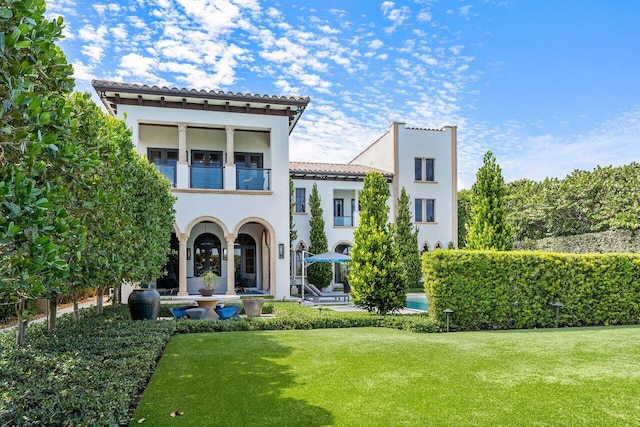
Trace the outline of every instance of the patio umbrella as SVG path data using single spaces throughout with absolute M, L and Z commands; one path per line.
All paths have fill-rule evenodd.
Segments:
M 335 263 L 343 262 L 351 260 L 351 256 L 334 252 L 326 252 L 319 254 L 315 255 L 305 258 L 305 261 L 308 265 L 316 262 Z
M 304 283 L 306 270 L 306 266 L 317 262 L 332 263 L 336 263 L 345 262 L 351 260 L 351 257 L 348 255 L 337 253 L 332 251 L 323 253 L 310 256 L 305 258 L 305 262 L 303 264 L 302 287 L 302 299 L 304 299 Z

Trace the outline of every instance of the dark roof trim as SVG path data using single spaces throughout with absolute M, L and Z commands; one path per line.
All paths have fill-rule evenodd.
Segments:
M 182 88 L 182 89 L 123 83 L 100 80 L 93 80 L 92 85 L 111 114 L 117 115 L 117 105 L 136 105 L 152 107 L 228 112 L 285 116 L 289 118 L 289 134 L 291 132 L 310 101 L 310 97 L 277 96 L 245 94 L 219 91 L 208 91 Z
M 363 182 L 366 173 L 355 172 L 353 173 L 338 172 L 318 171 L 294 171 L 290 170 L 289 174 L 292 179 L 311 180 L 321 180 L 344 181 L 350 181 Z M 384 173 L 383 176 L 388 183 L 392 182 L 393 178 L 393 174 L 389 173 Z

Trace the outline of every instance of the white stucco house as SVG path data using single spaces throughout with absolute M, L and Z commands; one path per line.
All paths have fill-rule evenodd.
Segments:
M 308 97 L 284 97 L 170 88 L 96 80 L 91 83 L 109 113 L 125 121 L 131 129 L 135 149 L 148 158 L 169 181 L 176 198 L 176 219 L 171 244 L 178 256 L 169 259 L 167 265 L 168 277 L 159 280 L 171 280 L 178 284 L 179 295 L 197 294 L 199 274 L 210 269 L 222 276 L 218 293 L 234 294 L 238 287 L 249 288 L 281 298 L 289 297 L 292 273 L 290 255 L 309 247 L 309 224 L 308 199 L 313 183 L 317 183 L 322 201 L 330 250 L 347 252 L 353 243 L 353 232 L 358 222 L 358 193 L 362 188 L 365 172 L 376 169 L 383 173 L 391 188 L 391 217 L 395 215 L 395 203 L 402 186 L 410 194 L 421 247 L 425 250 L 457 242 L 456 157 L 456 127 L 448 127 L 438 130 L 406 128 L 403 123 L 393 123 L 388 131 L 354 159 L 344 164 L 329 164 L 289 162 L 289 137 L 310 101 Z M 294 221 L 299 236 L 292 251 L 289 242 L 289 176 L 294 180 L 295 195 Z M 335 268 L 335 284 L 344 282 L 344 266 Z

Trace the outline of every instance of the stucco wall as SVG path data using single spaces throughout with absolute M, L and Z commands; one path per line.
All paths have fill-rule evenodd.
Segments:
M 289 201 L 288 148 L 289 134 L 287 117 L 246 114 L 119 105 L 118 114 L 120 118 L 126 117 L 126 123 L 132 128 L 134 144 L 140 153 L 146 156 L 148 147 L 178 148 L 178 123 L 187 123 L 187 149 L 219 149 L 226 152 L 226 134 L 225 130 L 197 129 L 192 127 L 223 127 L 227 125 L 234 127 L 234 152 L 264 152 L 264 167 L 271 169 L 271 192 L 245 192 L 233 190 L 199 191 L 175 189 L 176 227 L 182 233 L 189 231 L 189 225 L 201 217 L 213 217 L 229 232 L 237 233 L 241 224 L 257 218 L 273 230 L 273 238 L 268 242 L 270 246 L 268 260 L 275 272 L 275 288 L 271 292 L 278 298 L 289 296 L 289 258 L 278 259 L 278 244 L 285 244 L 285 255 L 289 250 L 289 230 L 288 211 Z M 170 125 L 165 127 L 138 126 L 140 123 Z M 188 243 L 192 247 L 194 235 L 199 232 L 195 230 Z M 227 244 L 223 236 L 218 236 L 224 248 Z M 258 247 L 262 243 L 256 239 Z

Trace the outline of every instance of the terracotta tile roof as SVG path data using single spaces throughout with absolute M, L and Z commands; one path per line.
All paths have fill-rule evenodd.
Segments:
M 309 104 L 310 97 L 294 96 L 263 95 L 246 93 L 247 94 L 219 91 L 211 91 L 171 87 L 173 88 L 136 84 L 117 82 L 102 80 L 92 80 L 92 85 L 97 91 L 104 90 L 117 91 L 136 92 L 169 96 L 185 96 L 212 99 L 225 99 L 243 101 L 250 101 L 274 104 Z
M 290 134 L 310 101 L 310 97 L 292 96 L 276 96 L 190 89 L 184 88 L 172 88 L 99 80 L 93 80 L 92 85 L 106 107 L 112 115 L 117 116 L 118 105 L 133 105 L 149 107 L 161 107 L 183 109 L 285 116 L 289 117 L 289 130 Z
M 344 164 L 324 163 L 298 162 L 289 162 L 289 173 L 292 178 L 303 179 L 326 180 L 324 179 L 335 180 L 339 180 L 362 181 L 367 172 L 376 171 L 381 172 L 388 182 L 393 178 L 393 174 L 389 172 L 370 167 L 359 165 Z

